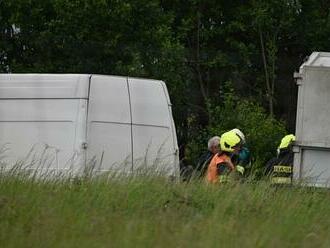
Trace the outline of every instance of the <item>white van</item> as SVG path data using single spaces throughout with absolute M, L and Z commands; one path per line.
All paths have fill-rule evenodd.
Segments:
M 161 81 L 124 77 L 97 75 L 73 74 L 0 74 L 0 143 L 2 147 L 2 160 L 9 164 L 19 161 L 29 160 L 33 169 L 48 168 L 56 171 L 77 173 L 83 170 L 92 160 L 96 171 L 124 170 L 130 172 L 145 166 L 164 171 L 171 175 L 177 175 L 179 170 L 178 151 L 176 133 L 171 111 L 171 104 L 165 83 Z

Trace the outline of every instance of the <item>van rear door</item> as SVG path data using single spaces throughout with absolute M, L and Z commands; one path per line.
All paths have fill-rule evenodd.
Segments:
M 132 163 L 131 120 L 127 82 L 127 78 L 122 77 L 93 75 L 91 78 L 88 109 L 87 128 L 87 140 L 88 145 L 87 154 L 87 166 L 93 166 L 93 169 L 100 172 L 105 171 L 132 171 Z
M 175 174 L 175 161 L 174 163 L 175 150 L 172 129 L 172 117 L 168 105 L 167 97 L 163 88 L 162 81 L 142 79 L 128 78 L 131 105 L 132 117 L 133 156 L 134 170 L 146 168 L 147 170 L 151 168 L 153 169 L 169 175 Z

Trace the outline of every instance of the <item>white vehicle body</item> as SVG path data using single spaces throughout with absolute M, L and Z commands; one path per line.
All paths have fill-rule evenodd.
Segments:
M 294 147 L 294 179 L 299 180 L 308 185 L 326 187 L 330 187 L 330 96 L 330 53 L 318 52 L 314 52 L 300 68 L 300 72 L 295 74 L 298 86 L 298 98 L 296 128 L 296 143 Z
M 178 151 L 175 127 L 172 116 L 170 100 L 165 83 L 161 81 L 113 76 L 77 74 L 0 74 L 0 142 L 6 149 L 3 160 L 8 164 L 28 160 L 33 170 L 50 169 L 62 172 L 71 172 L 78 173 L 85 169 L 88 163 L 92 160 L 97 172 L 116 170 L 130 172 L 145 166 L 164 171 L 171 175 L 176 175 L 179 170 Z

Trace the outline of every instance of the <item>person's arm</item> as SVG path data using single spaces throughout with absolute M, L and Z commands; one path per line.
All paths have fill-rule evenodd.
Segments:
M 269 160 L 266 164 L 264 174 L 265 176 L 269 176 L 271 173 L 273 169 L 273 167 L 277 159 L 278 158 L 273 158 Z
M 239 165 L 238 164 L 244 167 L 248 165 L 251 161 L 250 151 L 249 151 L 247 147 L 243 147 L 236 156 L 237 156 L 237 160 L 235 163 L 232 158 L 232 160 L 235 165 Z

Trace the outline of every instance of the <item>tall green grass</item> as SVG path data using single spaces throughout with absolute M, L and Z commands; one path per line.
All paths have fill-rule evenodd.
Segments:
M 330 193 L 326 190 L 320 190 L 304 188 L 273 188 L 265 182 L 209 186 L 199 180 L 186 183 L 175 182 L 160 176 L 143 176 L 119 177 L 106 176 L 96 178 L 43 180 L 23 174 L 2 173 L 0 177 L 0 247 L 330 247 Z

